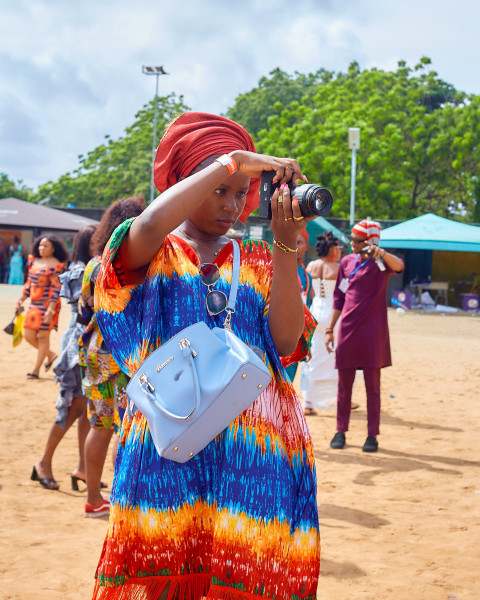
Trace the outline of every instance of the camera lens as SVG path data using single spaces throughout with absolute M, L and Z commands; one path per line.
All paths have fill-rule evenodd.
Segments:
M 306 184 L 295 187 L 295 192 L 302 214 L 305 217 L 327 215 L 330 211 L 333 204 L 333 198 L 329 190 L 320 186 L 313 184 Z

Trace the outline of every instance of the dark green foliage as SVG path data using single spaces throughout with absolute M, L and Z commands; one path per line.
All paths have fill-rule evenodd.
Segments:
M 430 68 L 430 59 L 422 58 L 412 71 L 402 60 L 396 72 L 386 72 L 375 69 L 361 71 L 357 62 L 352 63 L 346 73 L 307 76 L 310 85 L 300 89 L 298 73 L 295 79 L 276 69 L 270 80 L 262 79 L 258 88 L 240 96 L 228 115 L 237 118 L 248 129 L 249 123 L 257 121 L 259 105 L 263 107 L 267 122 L 263 129 L 255 131 L 258 151 L 274 155 L 295 157 L 311 182 L 317 182 L 331 189 L 335 199 L 333 217 L 349 217 L 351 156 L 347 141 L 349 127 L 361 127 L 361 146 L 357 154 L 356 216 L 383 219 L 408 219 L 430 211 L 448 217 L 458 214 L 473 219 L 473 187 L 479 176 L 480 152 L 480 115 L 479 96 L 467 96 L 441 80 Z M 252 111 L 248 111 L 248 99 L 252 101 Z M 292 91 L 295 83 L 296 95 Z
M 321 69 L 313 74 L 304 75 L 296 72 L 294 77 L 277 68 L 270 72 L 270 77 L 262 77 L 259 81 L 258 87 L 237 97 L 234 106 L 228 110 L 227 116 L 233 120 L 241 123 L 254 137 L 261 130 L 267 127 L 269 117 L 294 101 L 301 101 L 304 96 L 312 95 L 319 84 L 329 81 L 333 77 L 333 73 Z

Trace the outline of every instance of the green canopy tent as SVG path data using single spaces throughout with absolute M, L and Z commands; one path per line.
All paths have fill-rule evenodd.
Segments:
M 404 280 L 405 284 L 412 281 L 423 282 L 431 278 L 436 280 L 429 285 L 433 288 L 444 290 L 445 302 L 448 294 L 449 300 L 460 307 L 462 292 L 468 293 L 473 284 L 472 274 L 480 272 L 480 227 L 451 220 L 429 213 L 381 231 L 380 245 L 384 248 L 393 248 L 403 252 L 405 263 Z M 462 251 L 462 256 L 457 255 Z
M 451 220 L 430 213 L 393 226 L 382 231 L 380 245 L 385 248 L 455 251 L 472 252 L 480 252 L 480 227 L 466 224 Z
M 338 239 L 344 244 L 348 246 L 349 242 L 349 237 L 339 229 L 333 225 L 326 219 L 320 216 L 315 219 L 311 221 L 309 221 L 306 228 L 309 236 L 309 246 L 314 247 L 316 243 L 316 239 L 318 235 L 321 235 L 329 231 Z

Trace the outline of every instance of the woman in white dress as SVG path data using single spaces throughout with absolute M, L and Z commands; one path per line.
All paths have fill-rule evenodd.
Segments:
M 332 308 L 334 291 L 342 249 L 340 241 L 329 232 L 317 237 L 317 242 L 315 246 L 319 259 L 310 262 L 307 267 L 307 271 L 311 274 L 313 281 L 314 297 L 310 310 L 318 323 L 311 346 L 311 360 L 307 363 L 309 370 L 309 388 L 303 394 L 305 415 L 316 415 L 316 409 L 330 409 L 336 406 L 338 376 L 335 367 L 335 360 L 334 353 L 329 354 L 326 350 L 324 339 L 325 329 L 328 324 Z

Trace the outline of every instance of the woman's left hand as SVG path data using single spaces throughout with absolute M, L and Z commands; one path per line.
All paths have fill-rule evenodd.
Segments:
M 314 216 L 307 218 L 303 217 L 298 201 L 294 195 L 293 199 L 290 194 L 290 189 L 286 183 L 277 188 L 271 198 L 271 207 L 272 211 L 271 228 L 273 232 L 275 240 L 281 242 L 292 249 L 297 247 L 297 238 L 299 233 L 304 230 L 308 221 L 316 217 Z
M 54 313 L 48 310 L 47 310 L 44 315 L 43 318 L 43 323 L 49 326 L 52 321 L 54 314 Z

